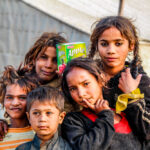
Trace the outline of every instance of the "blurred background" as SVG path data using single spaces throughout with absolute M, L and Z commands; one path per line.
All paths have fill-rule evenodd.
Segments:
M 150 11 L 150 0 L 139 0 L 141 1 L 133 0 L 70 0 L 0 0 L 0 71 L 3 71 L 4 66 L 9 64 L 13 65 L 17 67 L 23 60 L 25 54 L 29 49 L 35 41 L 42 33 L 46 31 L 51 32 L 55 31 L 58 32 L 63 32 L 65 37 L 71 42 L 80 41 L 86 42 L 87 48 L 88 50 L 89 42 L 89 38 L 91 31 L 91 26 L 96 20 L 109 15 L 122 15 L 131 18 L 134 22 L 135 26 L 137 27 L 140 39 L 140 53 L 143 61 L 143 65 L 147 73 L 150 75 Z
M 4 71 L 3 70 L 4 66 L 8 65 L 12 65 L 18 67 L 23 60 L 25 54 L 29 49 L 38 37 L 44 32 L 63 32 L 64 36 L 71 42 L 81 41 L 86 43 L 88 50 L 89 44 L 89 38 L 91 31 L 91 26 L 96 20 L 106 16 L 115 15 L 122 15 L 130 18 L 134 21 L 134 25 L 137 27 L 140 40 L 140 54 L 142 58 L 144 68 L 150 76 L 150 0 L 92 0 L 0 0 L 0 72 Z

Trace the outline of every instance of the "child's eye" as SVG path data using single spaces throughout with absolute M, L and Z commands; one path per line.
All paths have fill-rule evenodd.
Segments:
M 124 43 L 118 42 L 114 44 L 117 46 L 120 46 Z
M 33 115 L 39 115 L 41 113 L 37 112 L 33 112 Z
M 74 87 L 70 87 L 69 90 L 71 92 L 75 91 L 77 89 Z
M 45 59 L 47 59 L 47 56 L 45 55 L 41 55 L 40 58 Z
M 22 96 L 18 98 L 21 100 L 26 100 L 26 96 Z
M 14 98 L 11 96 L 6 96 L 7 101 L 8 100 L 12 100 Z
M 84 85 L 84 86 L 88 86 L 89 84 L 89 82 L 85 82 Z
M 101 42 L 100 45 L 104 47 L 108 46 L 108 43 L 106 42 Z
M 53 63 L 57 63 L 57 58 L 53 58 L 52 62 L 53 60 Z
M 48 115 L 52 114 L 52 112 L 46 112 L 47 116 Z

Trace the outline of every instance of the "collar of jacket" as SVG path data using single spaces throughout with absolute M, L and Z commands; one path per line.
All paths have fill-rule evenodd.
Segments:
M 58 132 L 56 132 L 52 138 L 45 143 L 45 144 L 48 150 L 49 147 L 53 147 L 51 146 L 57 141 L 58 137 Z M 38 149 L 40 149 L 40 146 L 42 142 L 38 137 L 36 134 L 33 140 L 33 145 Z

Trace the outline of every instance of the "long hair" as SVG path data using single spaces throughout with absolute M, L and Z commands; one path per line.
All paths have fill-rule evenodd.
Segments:
M 89 57 L 92 58 L 93 58 L 98 50 L 98 40 L 99 38 L 105 30 L 110 28 L 113 27 L 117 28 L 120 32 L 123 37 L 127 39 L 129 43 L 129 47 L 132 45 L 130 44 L 134 44 L 134 48 L 133 53 L 134 57 L 132 61 L 132 65 L 135 67 L 141 64 L 141 59 L 139 55 L 139 40 L 138 38 L 136 29 L 134 25 L 133 25 L 131 20 L 127 18 L 120 16 L 110 16 L 103 18 L 97 21 L 92 25 L 95 26 L 93 30 L 90 38 L 91 44 L 90 43 Z
M 97 62 L 91 59 L 87 58 L 79 58 L 81 57 L 73 59 L 67 64 L 67 65 L 63 73 L 62 82 L 62 90 L 64 94 L 69 101 L 71 103 L 75 105 L 74 101 L 71 96 L 69 90 L 67 80 L 67 76 L 68 74 L 73 68 L 78 67 L 86 70 L 95 77 L 97 81 L 102 83 L 102 85 L 105 85 L 105 80 L 103 78 L 102 73 L 98 65 L 97 66 Z
M 21 71 L 25 73 L 26 72 L 35 72 L 35 65 L 36 61 L 45 51 L 49 46 L 54 47 L 56 48 L 56 44 L 61 43 L 66 43 L 67 41 L 64 37 L 59 34 L 61 33 L 56 33 L 50 32 L 52 33 L 46 32 L 44 32 L 37 40 L 29 50 L 25 56 L 25 58 L 23 64 L 23 68 L 21 63 L 21 66 L 20 64 Z

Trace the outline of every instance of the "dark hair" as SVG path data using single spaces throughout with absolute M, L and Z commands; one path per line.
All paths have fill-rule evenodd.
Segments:
M 33 103 L 36 101 L 42 102 L 47 101 L 48 101 L 55 104 L 56 107 L 61 113 L 64 109 L 64 97 L 61 91 L 60 91 L 56 88 L 55 88 L 48 86 L 43 86 L 39 87 L 28 93 L 27 98 L 27 112 L 29 112 L 31 108 Z
M 95 22 L 93 25 L 95 25 L 95 28 L 94 28 L 90 38 L 91 43 L 90 48 L 89 55 L 90 59 L 91 57 L 92 59 L 98 50 L 98 39 L 105 30 L 109 28 L 114 27 L 118 29 L 123 37 L 127 39 L 129 42 L 129 46 L 130 48 L 131 44 L 134 44 L 134 51 L 133 49 L 134 58 L 132 62 L 133 65 L 136 66 L 140 64 L 141 64 L 141 59 L 139 55 L 139 40 L 138 38 L 136 29 L 134 25 L 133 25 L 131 20 L 127 18 L 120 16 L 109 16 L 104 18 L 103 18 Z
M 69 90 L 66 77 L 67 77 L 68 74 L 73 68 L 78 67 L 86 70 L 95 77 L 97 81 L 102 83 L 104 85 L 105 83 L 104 79 L 103 79 L 101 70 L 99 66 L 98 67 L 97 62 L 91 59 L 87 58 L 83 58 L 79 57 L 79 58 L 72 59 L 67 65 L 63 73 L 62 82 L 62 89 L 64 94 L 70 102 L 71 103 L 75 105 L 74 101 L 71 96 Z
M 5 70 L 0 78 L 0 102 L 4 108 L 4 102 L 6 91 L 7 86 L 14 84 L 17 84 L 26 91 L 27 94 L 29 92 L 38 86 L 38 83 L 36 79 L 33 79 L 29 76 L 23 76 L 20 71 L 21 70 L 15 70 L 15 68 L 14 67 L 9 65 L 5 67 Z M 8 116 L 7 113 L 5 114 L 6 118 Z
M 24 66 L 22 67 L 22 71 L 25 72 L 31 72 L 31 71 L 35 72 L 35 65 L 36 59 L 40 57 L 45 51 L 47 48 L 51 46 L 56 48 L 56 44 L 61 43 L 66 43 L 67 41 L 64 37 L 59 34 L 61 33 L 54 33 L 44 32 L 34 44 L 30 49 L 26 55 L 25 54 L 24 64 L 23 62 Z M 20 69 L 22 65 L 21 63 L 20 67 Z

